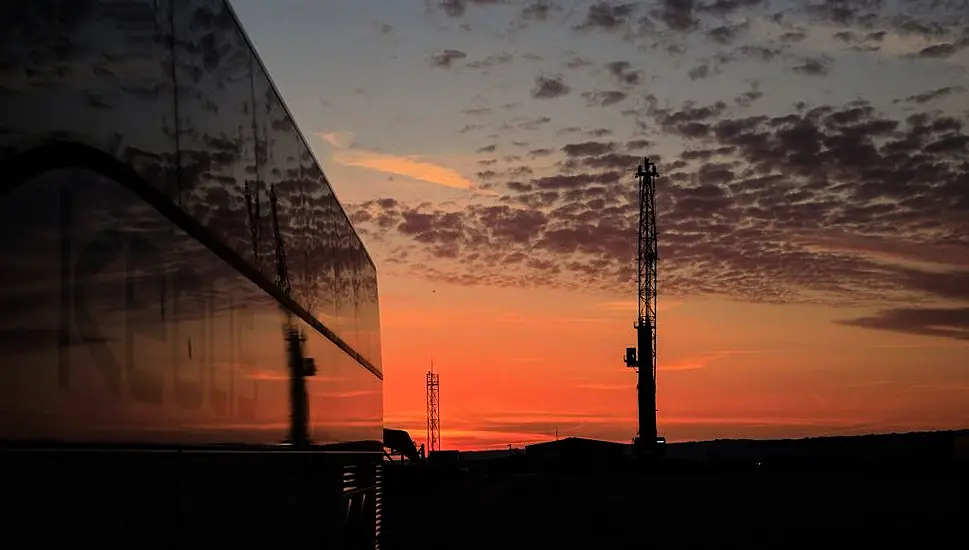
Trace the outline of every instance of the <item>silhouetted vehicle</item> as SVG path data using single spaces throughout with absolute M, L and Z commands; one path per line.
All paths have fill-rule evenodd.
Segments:
M 216 540 L 220 546 L 266 544 L 282 547 L 374 548 L 378 543 L 382 415 L 382 380 L 376 269 L 229 5 L 221 0 L 150 0 L 63 2 L 12 0 L 0 5 L 0 98 L 0 312 L 0 478 L 7 530 L 25 530 L 33 544 L 67 537 L 74 544 L 185 547 Z

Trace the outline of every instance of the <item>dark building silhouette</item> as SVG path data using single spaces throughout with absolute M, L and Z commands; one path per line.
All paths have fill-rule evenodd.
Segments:
M 377 277 L 373 263 L 230 6 L 222 0 L 155 0 L 48 2 L 13 0 L 0 5 L 0 175 L 0 472 L 5 503 L 18 513 L 8 524 L 40 538 L 68 536 L 74 544 L 126 541 L 127 545 L 191 546 L 212 536 L 222 545 L 271 541 L 275 548 L 305 543 L 350 549 L 377 544 L 379 471 L 382 455 L 382 382 Z M 295 453 L 292 442 L 308 447 Z
M 588 469 L 606 468 L 620 464 L 632 453 L 633 448 L 629 444 L 575 437 L 569 437 L 559 440 L 533 444 L 525 446 L 526 456 L 534 463 L 546 468 L 558 466 Z

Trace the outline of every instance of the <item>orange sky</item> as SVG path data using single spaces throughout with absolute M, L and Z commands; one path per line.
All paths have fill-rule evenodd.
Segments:
M 660 432 L 673 441 L 735 437 L 768 438 L 964 427 L 969 410 L 969 375 L 964 371 L 969 344 L 915 336 L 903 336 L 835 325 L 833 321 L 846 316 L 833 309 L 807 306 L 766 306 L 714 300 L 687 299 L 660 304 L 658 399 Z M 441 380 L 441 419 L 444 448 L 489 448 L 529 442 L 571 435 L 628 441 L 636 431 L 635 374 L 622 365 L 623 348 L 636 342 L 630 312 L 605 299 L 559 291 L 471 289 L 445 285 L 396 284 L 390 277 L 384 283 L 382 313 L 384 362 L 395 367 L 385 373 L 385 425 L 407 429 L 417 441 L 425 439 L 424 376 L 432 356 Z

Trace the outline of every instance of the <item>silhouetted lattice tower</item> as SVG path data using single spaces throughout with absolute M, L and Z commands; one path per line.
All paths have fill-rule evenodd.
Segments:
M 426 398 L 427 432 L 427 448 L 428 452 L 440 450 L 441 441 L 440 430 L 440 415 L 439 374 L 433 373 L 433 363 L 431 369 L 426 374 Z
M 645 454 L 654 454 L 659 440 L 657 431 L 656 404 L 656 346 L 658 242 L 656 224 L 655 197 L 655 181 L 658 176 L 656 165 L 644 157 L 644 164 L 639 166 L 636 173 L 639 184 L 639 210 L 637 264 L 638 317 L 634 327 L 637 331 L 637 348 L 626 348 L 625 366 L 637 369 L 638 427 L 637 445 Z

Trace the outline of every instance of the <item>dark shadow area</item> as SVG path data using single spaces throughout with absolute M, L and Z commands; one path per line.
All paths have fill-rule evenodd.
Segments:
M 159 446 L 136 448 L 80 448 L 16 449 L 7 447 L 0 451 L 0 483 L 5 513 L 4 541 L 28 541 L 35 546 L 170 548 L 374 548 L 376 532 L 372 518 L 379 517 L 378 494 L 372 491 L 380 474 L 376 461 L 361 461 L 356 453 L 300 452 L 267 449 L 197 448 L 175 449 Z
M 475 452 L 465 453 L 459 467 L 435 468 L 385 467 L 384 548 L 429 548 L 637 548 L 658 546 L 728 548 L 834 548 L 857 545 L 880 548 L 937 547 L 961 538 L 965 511 L 964 501 L 969 487 L 969 456 L 964 445 L 969 432 L 939 433 L 791 441 L 736 441 L 670 445 L 668 454 L 678 458 L 663 458 L 648 463 L 615 455 L 615 444 L 570 442 L 559 446 L 561 452 L 552 456 L 547 443 L 541 452 L 489 453 L 496 458 L 475 460 Z M 707 455 L 692 452 L 702 446 Z M 760 461 L 769 454 L 773 462 Z

